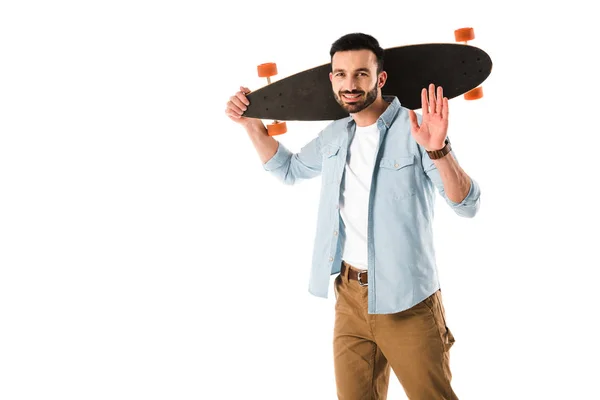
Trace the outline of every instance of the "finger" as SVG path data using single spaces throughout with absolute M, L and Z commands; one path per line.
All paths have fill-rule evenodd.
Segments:
M 233 95 L 230 99 L 230 104 L 236 107 L 232 107 L 240 111 L 240 114 L 247 110 L 247 106 L 243 103 L 243 100 L 238 97 L 238 95 L 234 96 Z
M 236 94 L 238 98 L 242 101 L 243 104 L 248 105 L 249 105 L 249 101 L 246 96 L 246 95 L 250 93 L 250 91 L 248 88 L 244 87 L 240 87 L 240 92 L 239 92 Z
M 241 105 L 245 106 L 249 105 L 249 101 L 246 96 L 242 91 L 238 91 L 235 96 L 239 101 Z
M 236 120 L 242 118 L 241 115 L 238 114 L 233 112 L 228 108 L 225 110 L 225 114 L 230 118 L 234 120 Z
M 419 128 L 417 119 L 416 114 L 413 110 L 409 110 L 409 117 L 411 125 L 412 130 L 414 131 L 418 131 Z
M 243 94 L 243 96 L 247 103 L 246 102 L 247 106 L 249 104 L 249 100 L 247 99 L 247 95 L 251 93 L 251 90 L 249 88 L 242 86 L 241 85 L 240 89 Z
M 237 115 L 243 115 L 244 111 L 242 107 L 234 102 L 234 100 L 230 100 L 227 104 L 227 109 L 231 112 L 236 114 Z
M 427 90 L 424 88 L 423 88 L 421 93 L 422 103 L 422 109 L 423 117 L 427 116 L 429 112 L 427 96 Z
M 448 98 L 444 97 L 443 100 L 442 115 L 443 119 L 447 120 L 448 118 L 449 113 Z
M 434 84 L 430 84 L 429 87 L 429 99 L 430 111 L 431 113 L 435 113 L 436 111 L 436 105 L 435 92 L 435 88 Z
M 437 89 L 437 99 L 436 103 L 437 105 L 436 109 L 436 113 L 440 114 L 442 110 L 443 102 L 443 90 L 441 86 L 440 85 Z
M 232 115 L 242 116 L 244 112 L 237 106 L 230 101 L 230 102 L 227 103 L 227 109 L 226 107 L 227 112 L 231 114 Z

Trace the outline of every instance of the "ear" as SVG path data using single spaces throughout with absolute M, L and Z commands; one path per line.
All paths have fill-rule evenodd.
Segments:
M 381 88 L 384 86 L 387 80 L 387 75 L 386 71 L 382 71 L 379 75 L 378 80 L 378 87 Z
M 329 74 L 330 83 L 331 81 L 332 83 L 332 76 L 333 76 L 331 71 Z

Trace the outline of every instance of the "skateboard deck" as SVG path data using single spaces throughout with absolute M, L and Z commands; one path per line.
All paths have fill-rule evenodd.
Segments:
M 432 83 L 443 88 L 444 96 L 450 99 L 464 94 L 475 88 L 487 79 L 492 69 L 492 62 L 490 56 L 480 48 L 471 45 L 455 43 L 427 43 L 388 48 L 384 50 L 384 69 L 388 77 L 381 94 L 397 96 L 402 106 L 412 110 L 421 109 L 421 90 Z M 335 101 L 329 76 L 331 69 L 331 62 L 295 74 L 269 84 L 248 94 L 249 105 L 243 116 L 253 118 L 286 121 L 313 121 L 342 119 L 350 115 Z

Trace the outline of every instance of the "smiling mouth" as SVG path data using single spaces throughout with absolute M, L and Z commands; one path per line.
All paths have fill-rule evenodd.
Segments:
M 363 94 L 343 94 L 342 97 L 348 102 L 354 102 L 358 100 L 361 96 Z

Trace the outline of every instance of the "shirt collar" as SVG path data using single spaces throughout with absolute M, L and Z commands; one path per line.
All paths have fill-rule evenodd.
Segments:
M 392 96 L 382 95 L 383 99 L 387 102 L 390 103 L 386 110 L 382 113 L 378 119 L 378 123 L 380 121 L 389 129 L 393 121 L 397 115 L 401 107 L 401 104 L 397 97 L 398 96 Z M 348 124 L 349 129 L 354 122 L 353 118 L 350 117 Z
M 393 121 L 396 117 L 401 106 L 400 102 L 396 96 L 383 96 L 383 99 L 390 104 L 386 110 L 382 114 L 379 119 L 385 124 L 388 129 L 391 125 Z

